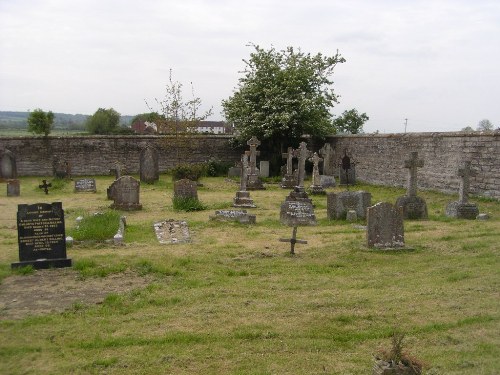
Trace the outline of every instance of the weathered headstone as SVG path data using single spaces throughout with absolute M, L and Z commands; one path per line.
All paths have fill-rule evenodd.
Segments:
M 298 149 L 294 150 L 294 156 L 298 158 L 297 179 L 297 186 L 295 186 L 293 192 L 292 190 L 286 198 L 287 201 L 295 201 L 302 200 L 311 203 L 311 199 L 309 199 L 304 187 L 305 171 L 305 163 L 308 158 L 311 157 L 311 151 L 307 150 L 307 145 L 305 142 L 301 142 Z
M 265 178 L 269 177 L 269 161 L 260 161 L 259 166 L 259 173 L 260 177 L 265 177 Z
M 257 147 L 262 143 L 254 136 L 246 142 L 248 146 L 249 144 L 250 150 L 245 152 L 249 157 L 249 166 L 250 170 L 248 174 L 247 190 L 266 190 L 261 180 L 257 171 L 256 161 L 257 157 L 260 153 L 260 151 L 257 151 Z
M 352 161 L 350 157 L 347 154 L 347 150 L 345 150 L 344 155 L 341 159 L 339 166 L 340 167 L 339 176 L 339 180 L 341 185 L 347 185 L 347 186 L 356 184 L 356 178 L 355 167 L 356 163 Z
M 319 162 L 323 160 L 323 159 L 319 157 L 317 153 L 315 152 L 311 158 L 308 159 L 313 163 L 312 183 L 309 189 L 310 189 L 311 194 L 318 194 L 316 195 L 324 194 L 326 193 L 320 181 L 319 164 Z
M 479 213 L 479 209 L 475 203 L 468 202 L 468 194 L 470 186 L 470 177 L 476 176 L 476 172 L 471 169 L 471 162 L 467 160 L 464 164 L 464 167 L 458 170 L 458 175 L 461 179 L 459 190 L 459 200 L 449 203 L 446 208 L 446 215 L 450 217 L 458 218 L 471 219 L 476 219 Z
M 47 195 L 49 191 L 48 188 L 53 186 L 50 184 L 52 183 L 47 183 L 47 181 L 46 180 L 42 180 L 42 184 L 39 185 L 39 187 L 41 190 L 42 188 L 46 195 Z
M 406 195 L 398 198 L 396 202 L 396 206 L 401 207 L 403 211 L 403 219 L 427 219 L 428 216 L 426 203 L 424 199 L 417 196 L 417 168 L 424 166 L 424 162 L 422 159 L 418 159 L 418 152 L 411 152 L 410 159 L 406 160 L 405 161 L 404 167 L 409 169 L 407 193 Z
M 174 182 L 174 198 L 189 199 L 193 199 L 198 200 L 197 187 L 197 182 L 187 179 L 182 179 Z
M 236 221 L 240 223 L 247 224 L 256 224 L 256 215 L 248 214 L 246 210 L 217 210 L 213 216 L 210 216 L 210 220 L 227 221 Z
M 86 178 L 82 179 L 79 179 L 74 181 L 74 191 L 77 192 L 90 192 L 95 193 L 96 191 L 96 182 L 94 178 Z
M 292 237 L 288 239 L 282 238 L 279 240 L 282 242 L 290 242 L 291 246 L 290 254 L 294 254 L 295 243 L 307 244 L 307 240 L 300 240 L 296 238 L 297 228 L 299 226 L 303 226 L 316 225 L 316 219 L 313 206 L 310 202 L 298 200 L 300 201 L 286 201 L 281 205 L 280 218 L 281 223 L 293 227 Z
M 30 265 L 37 269 L 43 269 L 55 267 L 71 267 L 72 261 L 66 257 L 65 227 L 64 214 L 61 201 L 50 204 L 45 203 L 27 204 L 18 205 L 17 219 L 19 254 L 19 262 L 10 264 L 12 268 L 24 267 Z
M 153 224 L 154 229 L 159 243 L 164 244 L 174 244 L 190 242 L 191 241 L 188 225 L 186 221 L 179 221 L 171 219 L 159 222 Z
M 142 206 L 140 203 L 140 183 L 134 178 L 130 176 L 123 176 L 114 181 L 108 190 L 112 191 L 112 198 L 114 201 L 110 207 L 114 209 L 124 210 L 128 211 L 135 210 L 141 210 Z
M 335 173 L 335 168 L 333 154 L 333 150 L 330 144 L 329 143 L 325 143 L 323 147 L 319 150 L 319 154 L 323 157 L 323 175 L 329 176 L 333 176 Z
M 7 196 L 9 197 L 20 196 L 20 181 L 16 179 L 10 179 L 8 180 L 7 181 Z
M 5 149 L 2 154 L 0 161 L 0 179 L 17 179 L 18 175 L 17 174 L 17 167 L 15 155 L 9 150 Z
M 371 193 L 364 191 L 343 191 L 345 192 L 336 193 L 332 192 L 327 194 L 327 216 L 329 220 L 340 219 L 346 219 L 348 211 L 353 210 L 356 212 L 357 218 L 364 219 L 366 218 L 366 210 L 371 204 Z
M 368 247 L 373 247 L 381 249 L 396 249 L 404 247 L 404 231 L 402 209 L 387 202 L 380 202 L 367 209 L 367 239 Z
M 230 167 L 228 170 L 228 177 L 240 177 L 241 175 L 241 167 L 239 166 L 233 166 L 235 167 Z
M 148 146 L 142 150 L 140 156 L 140 182 L 153 183 L 159 179 L 158 153 L 155 148 L 151 146 Z
M 256 207 L 253 201 L 250 196 L 250 194 L 247 190 L 247 183 L 248 161 L 248 156 L 245 152 L 241 158 L 241 162 L 240 185 L 240 190 L 236 192 L 236 196 L 233 200 L 233 207 L 241 207 L 252 208 Z
M 284 175 L 281 183 L 281 187 L 286 189 L 290 189 L 295 187 L 298 183 L 297 179 L 293 172 L 293 165 L 294 151 L 292 147 L 288 147 L 287 152 L 282 154 L 282 158 L 286 158 L 286 171 Z

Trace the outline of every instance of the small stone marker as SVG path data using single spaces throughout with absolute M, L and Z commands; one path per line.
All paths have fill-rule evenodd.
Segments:
M 282 158 L 286 158 L 286 171 L 282 180 L 281 185 L 282 188 L 289 189 L 294 188 L 298 183 L 296 177 L 293 172 L 293 165 L 294 151 L 292 147 L 288 147 L 287 152 L 282 154 Z
M 342 219 L 347 219 L 347 213 L 351 210 L 355 211 L 357 218 L 364 219 L 366 218 L 366 210 L 371 204 L 371 193 L 364 191 L 346 191 L 338 193 L 327 193 L 327 217 L 329 220 Z
M 17 179 L 18 176 L 17 171 L 16 159 L 14 154 L 10 150 L 5 149 L 2 154 L 0 161 L 0 179 Z
M 158 222 L 153 224 L 154 229 L 159 243 L 164 244 L 174 244 L 190 242 L 190 235 L 188 225 L 186 221 L 178 221 L 171 219 Z
M 398 198 L 396 202 L 396 206 L 401 207 L 403 211 L 403 219 L 427 219 L 428 216 L 426 203 L 424 199 L 417 196 L 417 168 L 424 167 L 424 162 L 422 159 L 418 159 L 418 152 L 411 152 L 410 159 L 406 160 L 405 161 L 404 167 L 409 169 L 407 193 L 406 195 Z
M 174 198 L 189 199 L 193 199 L 198 200 L 197 187 L 197 182 L 187 179 L 182 179 L 174 182 Z
M 13 269 L 30 265 L 37 269 L 44 269 L 54 267 L 71 267 L 72 261 L 66 257 L 66 241 L 64 215 L 61 202 L 55 202 L 51 204 L 44 203 L 28 204 L 18 204 L 17 221 L 18 233 L 19 255 L 20 262 L 10 264 Z
M 42 184 L 39 185 L 39 188 L 44 190 L 45 194 L 47 195 L 49 191 L 48 188 L 53 186 L 50 184 L 52 183 L 47 183 L 47 181 L 46 180 L 42 180 Z
M 347 154 L 347 150 L 345 150 L 344 155 L 341 160 L 340 165 L 339 179 L 341 185 L 346 185 L 348 189 L 350 185 L 355 185 L 356 183 L 355 164 Z
M 20 181 L 16 179 L 10 179 L 8 180 L 7 181 L 7 196 L 10 197 L 20 196 Z
M 375 205 L 367 209 L 367 237 L 368 247 L 373 247 L 381 249 L 396 249 L 404 247 L 404 231 L 402 209 L 387 202 L 380 202 Z
M 124 210 L 128 211 L 135 210 L 141 210 L 142 206 L 139 201 L 140 193 L 140 184 L 137 180 L 130 176 L 123 176 L 114 181 L 107 191 L 112 191 L 112 198 L 114 202 L 110 207 L 114 209 Z
M 246 142 L 248 146 L 249 144 L 250 150 L 245 152 L 249 157 L 249 164 L 250 170 L 248 174 L 247 190 L 265 190 L 265 187 L 263 185 L 257 172 L 256 161 L 257 156 L 260 155 L 260 151 L 257 151 L 257 147 L 262 143 L 254 136 Z
M 260 161 L 259 166 L 259 173 L 260 177 L 265 177 L 265 178 L 269 177 L 269 161 Z
M 210 220 L 231 221 L 236 221 L 240 223 L 247 224 L 256 224 L 256 215 L 248 214 L 246 210 L 217 210 L 213 216 L 210 216 Z
M 95 179 L 91 178 L 83 178 L 85 179 L 81 179 L 75 180 L 74 185 L 74 191 L 77 192 L 89 192 L 96 193 L 96 183 Z
M 321 185 L 319 169 L 319 162 L 323 160 L 323 159 L 319 157 L 317 153 L 315 152 L 311 158 L 308 159 L 313 163 L 312 185 L 309 187 L 311 194 L 321 195 L 326 193 L 322 185 Z
M 461 179 L 459 190 L 459 200 L 449 203 L 446 208 L 446 215 L 450 217 L 458 218 L 471 219 L 476 219 L 479 213 L 479 210 L 476 204 L 468 202 L 468 194 L 470 186 L 470 177 L 476 176 L 476 172 L 471 169 L 471 161 L 466 161 L 463 168 L 458 169 L 458 175 Z
M 247 190 L 247 183 L 248 161 L 248 156 L 245 152 L 241 158 L 241 162 L 240 185 L 240 191 L 236 192 L 236 196 L 233 200 L 233 207 L 239 207 L 254 208 L 256 207 L 252 199 L 251 200 L 250 194 Z
M 155 148 L 151 146 L 147 146 L 146 148 L 141 151 L 140 158 L 140 181 L 151 184 L 158 180 L 159 180 L 159 172 L 158 157 L 158 153 Z

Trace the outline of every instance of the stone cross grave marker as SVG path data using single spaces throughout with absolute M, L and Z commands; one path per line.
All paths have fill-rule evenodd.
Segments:
M 257 151 L 257 147 L 262 143 L 254 136 L 246 142 L 248 146 L 249 144 L 250 150 L 245 152 L 249 157 L 249 163 L 250 171 L 248 177 L 247 190 L 263 190 L 265 189 L 259 176 L 257 172 L 256 164 L 257 156 L 260 155 L 260 151 Z
M 26 204 L 22 204 L 18 205 L 17 219 L 18 235 L 19 255 L 20 262 L 10 264 L 13 269 L 30 265 L 37 269 L 43 269 L 55 267 L 71 267 L 72 261 L 66 257 L 66 243 L 64 213 L 61 202 L 55 202 L 51 204 L 46 203 Z
M 293 159 L 294 155 L 293 148 L 289 146 L 286 153 L 282 153 L 282 158 L 285 159 L 286 159 L 286 174 L 288 175 L 292 175 L 293 173 Z
M 159 179 L 158 153 L 155 148 L 151 146 L 148 146 L 142 150 L 140 154 L 140 181 L 147 183 L 153 183 Z
M 96 184 L 95 179 L 91 178 L 83 178 L 85 179 L 81 179 L 75 180 L 74 185 L 74 191 L 77 192 L 89 192 L 96 193 Z
M 248 168 L 248 156 L 245 152 L 241 157 L 241 163 L 240 186 L 240 191 L 236 192 L 236 196 L 233 200 L 233 207 L 243 207 L 252 208 L 256 207 L 253 202 L 253 201 L 250 197 L 250 192 L 247 191 L 247 184 L 248 174 L 247 176 Z
M 47 181 L 46 180 L 42 180 L 42 184 L 39 185 L 39 188 L 44 190 L 45 194 L 48 194 L 49 189 L 47 188 L 52 187 L 51 183 L 47 183 Z
M 324 160 L 322 158 L 321 159 L 315 151 L 313 155 L 311 158 L 307 159 L 313 163 L 312 184 L 310 188 L 312 194 L 325 194 L 325 190 L 324 190 L 322 185 L 321 185 L 319 169 L 319 162 Z
M 468 195 L 470 187 L 470 177 L 473 177 L 477 175 L 477 173 L 471 169 L 471 161 L 465 161 L 463 169 L 459 167 L 458 174 L 461 178 L 459 190 L 459 202 L 464 203 L 468 203 Z
M 409 169 L 408 181 L 407 194 L 409 197 L 413 197 L 417 196 L 417 168 L 425 166 L 423 159 L 418 159 L 418 152 L 415 151 L 410 153 L 410 159 L 404 161 L 404 167 Z
M 108 190 L 112 191 L 112 198 L 114 201 L 110 207 L 114 209 L 125 210 L 129 211 L 134 210 L 141 210 L 142 206 L 140 203 L 140 183 L 134 178 L 130 176 L 123 176 L 114 181 Z
M 294 151 L 292 147 L 288 147 L 287 151 L 286 153 L 282 153 L 282 158 L 286 159 L 286 170 L 281 183 L 281 187 L 287 189 L 294 188 L 297 184 L 297 180 L 295 175 L 294 174 L 293 169 L 293 165 Z
M 367 209 L 367 239 L 368 247 L 373 247 L 381 249 L 396 249 L 404 247 L 404 231 L 402 209 L 387 202 L 380 202 Z
M 240 191 L 246 191 L 247 189 L 248 169 L 248 156 L 246 153 L 241 156 L 241 166 L 240 187 Z
M 307 145 L 305 142 L 301 142 L 298 149 L 294 150 L 294 156 L 298 158 L 298 184 L 297 186 L 302 189 L 304 188 L 305 170 L 305 163 L 308 158 L 311 157 L 311 151 L 307 150 Z

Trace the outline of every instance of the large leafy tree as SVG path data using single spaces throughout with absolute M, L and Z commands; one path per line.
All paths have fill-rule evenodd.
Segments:
M 291 47 L 279 51 L 274 48 L 267 50 L 252 44 L 254 50 L 245 62 L 245 68 L 237 88 L 232 96 L 222 102 L 223 111 L 227 121 L 234 124 L 237 133 L 236 137 L 242 144 L 255 135 L 263 142 L 263 148 L 281 158 L 281 152 L 287 146 L 295 146 L 303 134 L 322 138 L 334 131 L 330 110 L 338 100 L 331 86 L 333 82 L 331 78 L 336 65 L 346 61 L 337 53 L 332 56 L 325 56 L 320 53 L 313 55 L 304 53 Z
M 119 126 L 120 114 L 112 108 L 107 109 L 99 108 L 94 114 L 87 119 L 86 126 L 87 130 L 92 134 L 111 134 L 115 133 L 119 131 Z
M 29 116 L 27 121 L 28 125 L 28 131 L 37 134 L 43 134 L 47 137 L 50 133 L 53 127 L 54 119 L 54 115 L 51 111 L 45 112 L 40 109 L 35 109 Z
M 334 125 L 337 131 L 342 133 L 357 134 L 362 132 L 364 123 L 370 118 L 364 113 L 360 114 L 356 109 L 351 109 L 343 112 L 341 116 L 340 116 L 334 120 Z

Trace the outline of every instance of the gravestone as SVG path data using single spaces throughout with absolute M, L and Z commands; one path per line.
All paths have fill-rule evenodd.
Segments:
M 427 219 L 428 216 L 426 203 L 424 199 L 417 196 L 417 168 L 424 166 L 424 162 L 422 159 L 418 159 L 418 152 L 411 152 L 410 159 L 406 160 L 405 161 L 404 167 L 409 169 L 408 180 L 407 195 L 398 198 L 396 202 L 396 206 L 401 207 L 403 211 L 403 219 Z
M 323 147 L 319 150 L 319 154 L 323 157 L 323 173 L 320 177 L 320 183 L 323 188 L 333 187 L 336 185 L 334 176 L 335 172 L 335 165 L 333 153 L 333 149 L 329 143 L 325 143 Z
M 260 177 L 264 177 L 265 178 L 269 177 L 269 161 L 260 161 L 259 166 L 259 173 Z
M 61 202 L 55 202 L 51 204 L 46 203 L 26 204 L 22 204 L 18 205 L 17 219 L 19 254 L 19 262 L 10 264 L 13 269 L 30 265 L 37 269 L 71 267 L 72 261 L 66 257 L 66 243 L 64 213 Z
M 55 158 L 53 161 L 53 176 L 57 178 L 61 178 L 70 179 L 71 177 L 71 164 L 67 161 L 60 161 L 59 159 Z
M 301 142 L 298 149 L 294 150 L 294 156 L 298 158 L 297 179 L 297 186 L 295 186 L 293 192 L 292 190 L 286 198 L 287 201 L 295 201 L 302 200 L 307 202 L 312 203 L 312 199 L 309 199 L 304 187 L 305 171 L 305 164 L 306 160 L 310 157 L 312 153 L 307 149 L 307 145 L 305 142 Z
M 20 181 L 16 179 L 10 179 L 8 180 L 7 181 L 7 196 L 10 197 L 20 196 Z
M 236 221 L 243 224 L 256 224 L 256 215 L 248 214 L 246 210 L 217 210 L 213 216 L 210 216 L 210 220 L 227 221 Z
M 341 159 L 339 166 L 340 167 L 339 174 L 339 181 L 341 185 L 345 185 L 347 186 L 356 184 L 356 178 L 355 167 L 356 163 L 352 161 L 350 157 L 347 154 L 347 150 L 345 150 L 344 155 Z
M 160 244 L 171 244 L 186 243 L 191 241 L 188 225 L 186 221 L 179 221 L 172 219 L 159 222 L 153 224 L 154 230 L 157 238 Z
M 124 175 L 125 175 L 126 171 L 125 165 L 117 161 L 114 163 L 112 168 L 110 168 L 110 174 L 112 174 L 115 176 L 115 180 L 117 180 Z M 108 198 L 111 199 L 113 198 Z
M 458 169 L 458 176 L 461 177 L 461 180 L 459 188 L 459 200 L 449 203 L 446 208 L 446 215 L 450 217 L 456 218 L 471 219 L 476 219 L 479 213 L 479 209 L 475 203 L 468 202 L 468 194 L 470 186 L 470 177 L 476 176 L 476 172 L 471 169 L 471 161 L 466 161 L 463 168 Z
M 74 185 L 74 191 L 78 193 L 81 192 L 89 192 L 96 193 L 96 183 L 95 179 L 91 178 L 83 178 L 85 179 L 81 179 L 75 180 Z
M 44 191 L 47 196 L 49 191 L 48 188 L 51 187 L 52 187 L 51 183 L 47 183 L 47 181 L 46 180 L 42 180 L 42 184 L 38 185 L 40 186 L 38 187 Z
M 108 191 L 112 191 L 112 198 L 114 201 L 110 208 L 129 211 L 136 210 L 141 210 L 142 206 L 139 201 L 140 195 L 140 184 L 137 180 L 130 176 L 123 176 L 114 181 L 108 190 Z
M 193 199 L 198 200 L 197 187 L 197 182 L 187 179 L 182 179 L 174 182 L 174 198 L 189 199 Z
M 262 143 L 254 136 L 246 142 L 248 146 L 249 144 L 250 150 L 245 152 L 249 157 L 249 165 L 250 171 L 249 169 L 248 175 L 247 190 L 265 190 L 265 189 L 257 171 L 256 160 L 258 155 L 260 155 L 260 151 L 257 151 L 257 147 Z
M 396 249 L 404 247 L 404 235 L 403 216 L 401 207 L 394 206 L 390 203 L 386 202 L 380 202 L 375 205 L 368 208 L 367 211 L 367 239 L 368 247 L 373 247 L 381 249 Z
M 239 207 L 254 208 L 256 207 L 250 195 L 250 194 L 247 190 L 247 183 L 248 161 L 248 156 L 245 152 L 241 158 L 241 162 L 240 185 L 240 190 L 236 192 L 236 196 L 233 200 L 233 207 Z
M 292 147 L 288 147 L 287 152 L 282 154 L 282 158 L 286 158 L 286 170 L 281 183 L 281 187 L 285 189 L 291 189 L 297 186 L 298 182 L 296 177 L 293 172 L 293 165 L 294 151 Z
M 140 154 L 140 181 L 151 184 L 158 180 L 159 180 L 159 172 L 158 157 L 158 153 L 154 147 L 148 146 L 142 150 Z
M 307 244 L 307 240 L 301 240 L 296 238 L 297 228 L 299 226 L 303 226 L 316 225 L 316 219 L 313 206 L 310 202 L 301 200 L 296 201 L 286 201 L 281 205 L 280 218 L 281 223 L 293 227 L 292 236 L 291 238 L 280 238 L 280 242 L 290 242 L 291 246 L 290 254 L 295 254 L 294 249 L 296 243 Z
M 338 193 L 327 193 L 327 217 L 329 220 L 340 219 L 346 219 L 348 211 L 352 210 L 356 212 L 357 218 L 364 219 L 366 218 L 366 210 L 371 204 L 371 193 L 364 191 L 346 191 Z
M 312 183 L 309 189 L 310 189 L 311 194 L 321 195 L 326 193 L 320 181 L 319 164 L 319 162 L 323 160 L 323 159 L 319 157 L 317 153 L 315 152 L 311 158 L 308 159 L 313 163 Z
M 17 174 L 17 167 L 15 155 L 9 150 L 5 149 L 2 154 L 0 161 L 0 179 L 17 179 L 18 175 Z
M 233 166 L 235 167 L 230 167 L 228 170 L 228 177 L 240 177 L 241 175 L 241 167 L 239 166 Z

